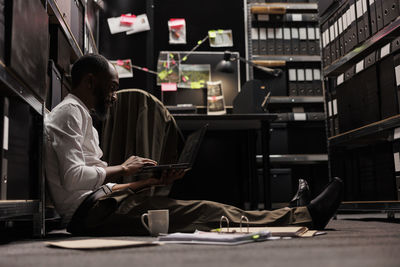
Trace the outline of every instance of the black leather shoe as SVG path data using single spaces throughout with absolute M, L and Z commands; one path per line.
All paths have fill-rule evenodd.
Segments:
M 294 207 L 307 206 L 310 202 L 310 190 L 307 182 L 303 179 L 299 179 L 299 183 L 297 192 L 289 203 L 289 207 Z
M 319 230 L 324 229 L 337 210 L 341 202 L 342 196 L 343 186 L 343 182 L 339 177 L 335 177 L 317 197 L 311 201 L 307 207 L 309 211 L 312 218 L 313 224 L 313 228 Z

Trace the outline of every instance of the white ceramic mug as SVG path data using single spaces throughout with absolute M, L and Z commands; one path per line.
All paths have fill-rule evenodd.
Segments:
M 142 213 L 141 219 L 142 223 L 147 230 L 148 230 L 151 236 L 157 236 L 160 234 L 166 234 L 168 233 L 169 223 L 169 210 L 148 210 L 148 212 L 143 214 Z M 145 218 L 146 216 L 148 220 L 148 224 L 145 223 Z

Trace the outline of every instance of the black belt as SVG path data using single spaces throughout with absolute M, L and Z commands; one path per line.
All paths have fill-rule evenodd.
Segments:
M 86 197 L 74 213 L 71 220 L 68 224 L 67 229 L 68 232 L 75 234 L 84 234 L 85 229 L 84 220 L 88 214 L 89 210 L 93 207 L 97 200 L 106 195 L 110 194 L 113 191 L 106 185 L 104 185 L 94 191 Z

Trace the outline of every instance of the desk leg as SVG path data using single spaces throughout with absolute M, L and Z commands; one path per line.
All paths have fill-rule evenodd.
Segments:
M 249 188 L 250 205 L 250 209 L 254 210 L 258 209 L 259 199 L 259 189 L 257 169 L 256 148 L 257 145 L 256 142 L 257 131 L 253 130 L 248 130 L 247 136 L 248 138 L 248 143 L 247 147 L 248 159 L 249 164 L 248 165 L 248 172 L 250 181 Z
M 272 208 L 271 197 L 271 191 L 270 170 L 269 146 L 270 136 L 269 129 L 271 124 L 267 121 L 263 121 L 262 123 L 261 132 L 262 154 L 263 173 L 264 203 L 264 209 L 268 210 Z

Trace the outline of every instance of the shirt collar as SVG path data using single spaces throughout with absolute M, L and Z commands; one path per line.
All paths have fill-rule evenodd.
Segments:
M 71 98 L 78 102 L 83 108 L 84 106 L 85 111 L 86 109 L 89 114 L 90 114 L 90 111 L 87 107 L 82 101 L 82 100 L 78 98 L 78 97 L 71 93 L 70 93 L 65 97 Z

